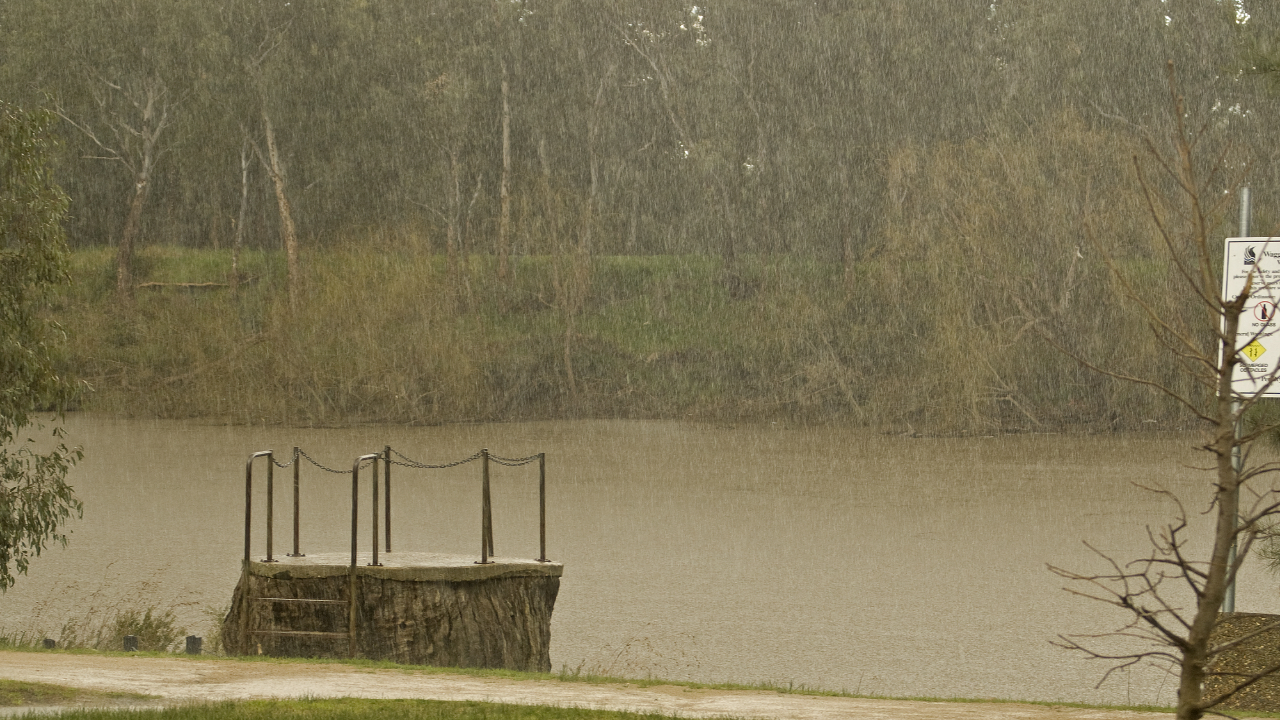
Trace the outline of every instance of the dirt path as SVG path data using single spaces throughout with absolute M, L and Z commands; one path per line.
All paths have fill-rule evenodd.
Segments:
M 407 698 L 486 701 L 655 712 L 691 717 L 725 716 L 817 720 L 854 717 L 867 720 L 1096 720 L 1169 720 L 1169 714 L 1094 710 L 1005 703 L 942 703 L 805 696 L 763 691 L 696 690 L 672 686 L 642 688 L 630 685 L 496 679 L 395 670 L 375 670 L 323 664 L 245 662 L 225 659 L 122 657 L 26 652 L 0 652 L 0 678 L 52 683 L 97 690 L 134 692 L 160 696 L 165 704 L 236 699 L 319 697 Z

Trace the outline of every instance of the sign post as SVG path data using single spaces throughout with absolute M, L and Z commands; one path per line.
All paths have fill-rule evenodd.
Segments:
M 1247 397 L 1280 397 L 1280 389 L 1275 381 L 1280 360 L 1280 334 L 1275 315 L 1280 295 L 1277 291 L 1280 284 L 1280 238 L 1248 238 L 1250 219 L 1250 193 L 1247 187 L 1241 189 L 1241 200 L 1239 226 L 1241 237 L 1227 239 L 1224 249 L 1223 284 L 1222 298 L 1224 303 L 1236 299 L 1248 286 L 1250 294 L 1240 317 L 1233 345 L 1244 357 L 1234 368 L 1231 385 L 1232 395 L 1232 411 L 1236 416 L 1235 435 L 1238 442 L 1241 434 L 1240 400 Z M 1235 612 L 1236 585 L 1234 575 L 1226 590 L 1222 612 Z M 1243 471 L 1241 450 L 1237 441 L 1232 452 L 1233 468 L 1238 479 Z M 1233 540 L 1228 562 L 1232 568 L 1237 560 L 1237 548 Z

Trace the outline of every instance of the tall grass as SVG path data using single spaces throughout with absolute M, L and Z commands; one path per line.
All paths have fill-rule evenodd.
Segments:
M 113 297 L 112 255 L 106 250 L 77 250 L 73 260 L 74 283 L 52 309 L 69 334 L 67 370 L 89 383 L 84 407 L 118 415 L 210 418 L 229 422 L 327 425 L 357 422 L 418 423 L 584 417 L 837 420 L 897 431 L 985 432 L 1051 429 L 1077 423 L 1102 428 L 1175 424 L 1182 420 L 1158 397 L 1139 397 L 1104 379 L 1082 376 L 1075 365 L 1028 334 L 1016 334 L 996 321 L 973 322 L 973 310 L 931 308 L 926 293 L 939 290 L 948 277 L 890 255 L 858 266 L 855 286 L 847 286 L 840 265 L 791 256 L 740 257 L 730 273 L 715 257 L 593 257 L 581 305 L 565 301 L 568 270 L 562 258 L 516 257 L 510 281 L 498 282 L 493 257 L 472 256 L 452 278 L 443 257 L 385 243 L 317 248 L 304 257 L 305 280 L 296 309 L 288 305 L 282 259 L 276 253 L 250 252 L 240 259 L 247 281 L 234 297 L 228 289 L 139 288 L 132 303 L 121 307 Z M 231 261 L 227 252 L 149 246 L 137 255 L 138 282 L 173 283 L 225 282 Z M 955 290 L 947 302 L 982 306 L 981 295 Z M 1104 352 L 1148 352 L 1138 338 Z
M 187 630 L 177 624 L 177 619 L 172 610 L 160 609 L 153 605 L 130 605 L 103 609 L 92 608 L 78 617 L 64 620 L 58 630 L 53 632 L 45 628 L 14 630 L 0 630 L 0 648 L 40 648 L 46 639 L 53 640 L 57 648 L 70 649 L 123 650 L 123 637 L 134 636 L 138 639 L 138 649 L 143 651 L 176 652 L 184 645 Z
M 46 640 L 52 640 L 59 649 L 123 650 L 123 637 L 131 635 L 138 637 L 138 650 L 156 652 L 178 652 L 185 649 L 185 639 L 190 633 L 204 638 L 202 653 L 221 654 L 221 627 L 229 607 L 212 607 L 190 600 L 160 600 L 170 594 L 164 588 L 164 571 L 159 570 L 149 578 L 130 577 L 128 587 L 118 586 L 119 576 L 111 578 L 111 565 L 107 566 L 102 580 L 96 582 L 82 578 L 70 578 L 51 587 L 44 598 L 35 602 L 20 624 L 0 627 L 0 648 L 40 649 Z

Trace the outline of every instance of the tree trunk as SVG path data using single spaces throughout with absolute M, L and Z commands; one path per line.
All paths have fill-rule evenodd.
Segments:
M 117 250 L 117 292 L 121 301 L 126 303 L 132 298 L 133 280 L 131 269 L 137 238 L 140 232 L 142 214 L 149 191 L 150 180 L 159 154 L 158 145 L 160 136 L 168 124 L 167 105 L 164 99 L 167 92 L 160 78 L 152 77 L 146 82 L 142 98 L 133 98 L 133 104 L 140 114 L 140 122 L 136 131 L 121 122 L 121 127 L 142 140 L 138 154 L 131 162 L 121 150 L 114 153 L 134 172 L 134 191 Z
M 239 211 L 235 229 L 232 251 L 232 263 L 229 281 L 231 293 L 233 297 L 238 294 L 239 282 L 239 262 L 240 254 L 243 244 L 244 228 L 247 216 L 250 160 L 249 153 L 250 145 L 248 136 L 246 133 L 240 155 L 241 177 L 241 193 Z
M 300 272 L 298 254 L 298 240 L 289 202 L 287 197 L 285 171 L 281 162 L 270 116 L 266 109 L 264 100 L 262 115 L 269 162 L 267 168 L 273 182 L 280 218 L 282 239 L 286 255 L 288 293 L 291 310 L 297 310 L 300 281 Z
M 509 178 L 511 171 L 509 85 L 507 65 L 504 59 L 501 66 L 502 74 L 501 84 L 502 170 L 499 190 L 500 198 L 500 212 L 497 248 L 498 262 L 497 274 L 500 281 L 507 282 L 509 273 L 508 258 L 510 250 L 509 245 L 510 205 Z
M 1216 624 L 1233 571 L 1230 562 L 1231 551 L 1236 542 L 1240 479 L 1234 460 L 1234 449 L 1236 445 L 1236 412 L 1233 402 L 1232 381 L 1238 358 L 1234 346 L 1239 326 L 1240 315 L 1250 293 L 1247 287 L 1239 296 L 1224 306 L 1221 363 L 1217 373 L 1218 394 L 1216 404 L 1217 426 L 1213 444 L 1216 461 L 1217 482 L 1215 495 L 1216 521 L 1213 548 L 1204 584 L 1188 634 L 1182 658 L 1177 713 L 1178 720 L 1198 720 L 1204 716 L 1204 687 L 1212 632 Z
M 459 226 L 461 214 L 461 195 L 458 150 L 455 146 L 449 153 L 451 186 L 446 224 L 446 271 L 448 279 L 451 309 L 456 310 L 463 293 L 463 286 L 459 264 Z
M 140 226 L 140 222 L 148 188 L 148 181 L 144 176 L 135 180 L 135 189 L 117 249 L 116 266 L 118 298 L 123 302 L 127 302 L 132 298 L 133 281 L 131 269 L 135 243 Z

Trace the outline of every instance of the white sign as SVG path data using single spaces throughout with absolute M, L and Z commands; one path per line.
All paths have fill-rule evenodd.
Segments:
M 1249 295 L 1240 317 L 1235 346 L 1241 357 L 1235 368 L 1232 383 L 1233 393 L 1243 397 L 1280 397 L 1280 381 L 1275 381 L 1280 363 L 1280 325 L 1275 316 L 1280 298 L 1280 236 L 1226 239 L 1223 278 L 1223 301 L 1229 302 L 1240 296 L 1249 278 Z

